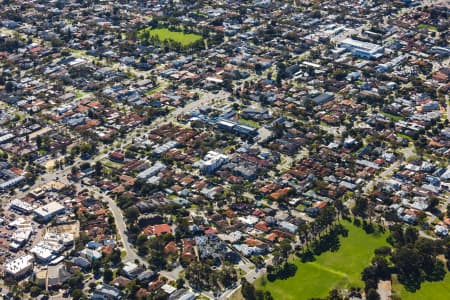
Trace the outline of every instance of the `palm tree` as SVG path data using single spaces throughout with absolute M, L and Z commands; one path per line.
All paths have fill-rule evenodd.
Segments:
M 342 215 L 342 214 L 344 207 L 341 199 L 336 199 L 333 203 L 333 205 L 335 208 L 337 212 L 337 218 L 340 223 L 340 218 Z
M 309 242 L 308 235 L 308 230 L 309 228 L 307 223 L 305 222 L 303 222 L 299 224 L 298 228 L 298 232 L 299 238 L 302 244 L 306 244 L 307 248 L 309 248 L 309 245 L 308 240 Z

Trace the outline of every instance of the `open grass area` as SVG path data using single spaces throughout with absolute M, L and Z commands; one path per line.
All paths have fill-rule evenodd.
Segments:
M 157 36 L 161 42 L 167 40 L 171 40 L 179 43 L 183 46 L 189 46 L 194 43 L 203 39 L 201 35 L 193 34 L 189 33 L 189 34 L 181 32 L 176 31 L 172 31 L 166 28 L 159 28 L 155 29 L 147 28 L 139 31 L 138 34 L 138 38 L 142 39 L 144 36 L 144 32 L 148 32 L 150 37 Z
M 403 138 L 409 141 L 410 142 L 414 142 L 414 139 L 411 137 L 405 134 L 398 133 L 397 136 L 401 138 Z
M 260 128 L 261 127 L 259 123 L 255 121 L 242 118 L 239 118 L 238 121 L 239 122 L 243 124 L 251 126 L 256 128 Z
M 243 298 L 241 291 L 241 288 L 240 288 L 234 292 L 229 298 L 229 300 L 244 300 L 244 296 Z
M 396 115 L 395 115 L 388 113 L 384 112 L 381 112 L 381 114 L 392 120 L 396 121 L 400 121 L 403 120 L 403 117 Z
M 300 300 L 327 296 L 330 290 L 336 287 L 343 288 L 355 286 L 363 287 L 363 283 L 361 280 L 361 273 L 363 269 L 369 265 L 374 253 L 374 249 L 387 245 L 386 239 L 388 234 L 366 234 L 364 230 L 348 222 L 342 222 L 349 231 L 348 237 L 344 238 L 340 237 L 340 249 L 336 252 L 327 252 L 317 257 L 315 262 L 302 263 L 298 258 L 294 262 L 298 268 L 295 276 L 285 280 L 278 280 L 270 282 L 261 278 L 256 282 L 256 288 L 270 291 L 275 299 L 293 299 Z
M 437 31 L 437 27 L 432 25 L 426 24 L 421 23 L 421 25 L 420 23 L 417 27 L 421 29 L 426 29 L 432 31 Z
M 103 166 L 114 169 L 118 169 L 122 167 L 123 165 L 124 164 L 117 163 L 105 158 L 101 162 Z
M 164 89 L 160 86 L 159 86 L 155 88 L 150 90 L 145 93 L 147 95 L 151 95 L 162 91 Z
M 83 91 L 78 90 L 75 94 L 76 99 L 79 99 L 85 96 L 86 92 L 85 94 Z
M 448 272 L 443 280 L 435 282 L 423 282 L 420 289 L 413 293 L 406 290 L 403 285 L 399 283 L 395 276 L 393 276 L 392 287 L 393 293 L 399 296 L 403 300 L 420 300 L 424 299 L 431 300 L 435 300 L 448 299 L 450 292 L 450 275 Z

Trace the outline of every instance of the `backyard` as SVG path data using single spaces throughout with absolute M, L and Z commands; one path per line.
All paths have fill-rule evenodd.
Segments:
M 256 289 L 269 290 L 275 299 L 307 299 L 327 296 L 330 290 L 336 287 L 350 287 L 357 286 L 362 288 L 364 285 L 361 279 L 361 273 L 363 269 L 369 265 L 371 259 L 374 255 L 374 250 L 380 247 L 388 245 L 386 243 L 387 233 L 381 234 L 368 234 L 362 229 L 348 222 L 343 222 L 344 226 L 349 230 L 348 237 L 344 238 L 340 237 L 340 249 L 336 252 L 327 252 L 317 257 L 314 262 L 302 263 L 298 258 L 294 261 L 298 268 L 295 276 L 284 280 L 278 280 L 270 282 L 265 278 L 260 278 L 256 283 Z

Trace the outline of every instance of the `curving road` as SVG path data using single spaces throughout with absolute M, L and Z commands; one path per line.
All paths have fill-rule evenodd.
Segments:
M 127 229 L 124 220 L 124 218 L 120 209 L 115 202 L 110 196 L 100 193 L 92 187 L 83 187 L 94 195 L 97 199 L 101 199 L 107 202 L 108 206 L 114 217 L 118 235 L 119 235 L 122 246 L 126 252 L 126 256 L 122 260 L 125 262 L 132 262 L 139 261 L 139 263 L 144 265 L 147 267 L 149 266 L 148 262 L 139 256 L 133 246 L 128 241 L 127 235 L 126 233 Z

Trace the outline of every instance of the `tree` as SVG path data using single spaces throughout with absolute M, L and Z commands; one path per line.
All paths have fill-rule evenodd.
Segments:
M 75 289 L 71 291 L 73 292 L 72 293 L 71 295 L 74 300 L 78 300 L 84 298 L 85 296 L 82 290 L 80 289 Z
M 365 215 L 365 212 L 368 206 L 368 201 L 366 198 L 362 197 L 358 197 L 355 201 L 355 205 L 352 209 L 352 212 L 354 215 L 363 216 Z
M 36 297 L 40 295 L 39 294 L 43 291 L 42 290 L 40 287 L 34 285 L 30 288 L 30 294 L 32 297 Z
M 42 138 L 39 134 L 36 138 L 36 145 L 38 149 L 41 149 L 42 143 Z
M 399 281 L 404 284 L 406 289 L 410 291 L 414 291 L 418 289 L 422 280 L 423 280 L 422 276 L 421 267 L 423 262 L 423 258 L 417 250 L 410 248 L 406 247 L 402 247 L 395 251 L 391 259 L 394 264 L 398 274 Z
M 339 221 L 340 216 L 341 216 L 344 209 L 344 207 L 341 199 L 336 199 L 333 203 L 333 204 L 337 211 L 337 218 Z
M 335 289 L 332 289 L 330 292 L 328 297 L 327 300 L 342 300 L 343 298 L 341 294 L 340 295 L 339 290 Z
M 105 283 L 108 283 L 112 281 L 113 277 L 113 272 L 109 269 L 105 269 L 104 273 L 103 274 L 103 278 Z
M 95 175 L 97 176 L 101 176 L 102 172 L 102 167 L 103 169 L 102 163 L 99 161 L 97 161 L 95 165 Z
M 88 286 L 89 286 L 90 291 L 93 292 L 95 289 L 97 285 L 96 282 L 90 282 Z
M 134 221 L 138 218 L 139 214 L 139 210 L 135 207 L 130 207 L 125 210 L 125 215 L 128 220 L 130 220 Z
M 308 226 L 306 222 L 303 222 L 298 225 L 298 232 L 300 240 L 303 243 L 308 243 Z
M 9 82 L 6 82 L 5 87 L 6 92 L 11 93 L 14 89 L 14 85 L 11 81 L 7 81 Z
M 404 236 L 403 227 L 399 224 L 395 224 L 390 227 L 390 230 L 391 234 L 388 238 L 388 242 L 397 247 L 403 246 L 405 242 L 404 240 Z
M 243 297 L 247 300 L 252 300 L 256 299 L 255 292 L 256 294 L 256 291 L 253 285 L 248 282 L 244 277 L 241 281 L 242 286 L 241 291 Z
M 78 289 L 82 289 L 84 285 L 83 282 L 84 279 L 82 273 L 80 272 L 78 272 L 74 274 L 68 279 L 67 283 L 71 288 Z
M 418 231 L 416 228 L 412 227 L 407 227 L 404 233 L 404 240 L 406 244 L 414 244 L 417 240 L 419 236 Z
M 185 282 L 186 281 L 182 278 L 178 278 L 180 279 L 177 279 L 176 284 L 178 289 L 184 288 Z
M 367 292 L 367 294 L 366 299 L 369 300 L 378 300 L 380 299 L 380 295 L 378 293 L 375 289 L 369 289 Z
M 71 175 L 74 176 L 75 175 L 79 172 L 79 168 L 75 166 L 74 165 L 71 169 Z

